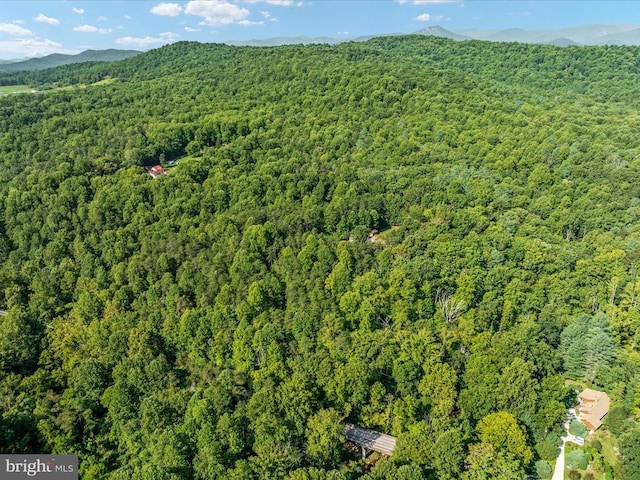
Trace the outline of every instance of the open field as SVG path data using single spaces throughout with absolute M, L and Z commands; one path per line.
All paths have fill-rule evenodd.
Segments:
M 111 77 L 89 84 L 80 84 L 70 85 L 62 87 L 56 87 L 49 90 L 49 91 L 64 90 L 70 90 L 83 89 L 88 87 L 104 85 L 113 83 L 117 80 Z
M 0 86 L 0 96 L 7 94 L 22 93 L 29 93 L 35 91 L 27 85 L 11 85 L 9 86 Z M 89 85 L 83 84 L 73 85 L 64 87 L 54 88 L 47 91 L 62 90 L 72 90 L 84 88 L 94 86 L 104 85 L 113 83 L 116 80 L 113 78 L 106 78 L 104 79 Z
M 618 442 L 615 436 L 614 436 L 609 432 L 605 430 L 601 430 L 595 433 L 594 441 L 596 439 L 600 441 L 602 445 L 602 455 L 604 460 L 608 465 L 615 466 L 618 462 L 617 446 Z
M 31 92 L 32 89 L 29 86 L 25 85 L 12 85 L 10 86 L 0 86 L 0 95 L 16 93 L 20 93 Z

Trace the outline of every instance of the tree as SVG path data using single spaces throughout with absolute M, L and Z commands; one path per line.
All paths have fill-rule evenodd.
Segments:
M 535 467 L 537 475 L 542 479 L 549 479 L 552 477 L 553 471 L 551 466 L 548 462 L 543 460 L 535 461 Z
M 582 422 L 579 421 L 575 419 L 573 419 L 570 424 L 569 428 L 569 432 L 573 435 L 578 436 L 583 438 L 587 438 L 586 437 L 588 433 L 587 429 Z
M 403 465 L 399 466 L 387 459 L 383 459 L 377 463 L 369 473 L 361 477 L 364 480 L 425 480 L 425 477 L 419 467 L 414 465 Z
M 566 465 L 571 468 L 578 468 L 582 470 L 586 469 L 588 464 L 586 456 L 584 451 L 580 450 L 574 450 L 565 454 L 565 459 Z
M 608 428 L 616 435 L 620 435 L 627 431 L 631 424 L 629 420 L 629 411 L 624 404 L 620 405 L 614 405 L 609 412 L 605 418 L 605 422 Z
M 536 424 L 541 432 L 547 432 L 555 425 L 559 424 L 564 418 L 567 409 L 563 401 L 567 396 L 568 392 L 563 380 L 559 375 L 553 375 L 541 379 L 537 404 L 534 416 Z
M 621 459 L 620 468 L 623 480 L 630 480 L 640 478 L 640 429 L 635 428 L 620 437 L 620 444 L 619 446 Z
M 305 435 L 306 437 L 306 452 L 313 460 L 317 465 L 326 466 L 336 465 L 339 460 L 342 446 L 344 442 L 344 427 L 342 423 L 342 417 L 337 411 L 331 409 L 322 409 L 309 418 Z
M 496 451 L 504 453 L 519 461 L 521 465 L 526 465 L 533 459 L 533 454 L 531 450 L 527 445 L 527 438 L 525 429 L 519 425 L 517 421 L 513 415 L 507 412 L 496 412 L 485 417 L 478 423 L 477 428 L 478 434 L 481 441 L 494 447 Z
M 431 464 L 433 450 L 435 446 L 435 440 L 431 431 L 426 422 L 421 421 L 409 426 L 408 431 L 399 433 L 394 452 L 394 457 L 412 464 L 423 466 Z
M 466 388 L 461 392 L 459 401 L 464 413 L 473 419 L 478 420 L 487 415 L 496 408 L 496 397 L 498 393 L 499 372 L 492 358 L 487 354 L 483 352 L 475 352 L 469 356 L 463 376 L 463 381 Z
M 482 443 L 469 445 L 469 453 L 466 458 L 466 470 L 462 476 L 462 480 L 521 480 L 524 475 L 524 470 L 519 461 L 515 459 L 507 453 L 496 450 L 492 444 Z
M 456 429 L 451 429 L 443 432 L 438 435 L 430 451 L 431 463 L 436 472 L 439 479 L 444 480 L 453 480 L 459 478 L 462 468 L 464 457 L 463 437 L 460 431 Z
M 418 390 L 422 394 L 424 403 L 431 406 L 429 413 L 435 428 L 440 429 L 449 419 L 451 413 L 454 409 L 457 395 L 456 390 L 457 376 L 455 371 L 448 364 L 436 362 L 429 360 L 424 364 L 424 375 L 419 385 Z
M 579 471 L 575 469 L 571 469 L 568 473 L 567 475 L 569 479 L 570 480 L 579 480 L 581 479 L 581 475 Z
M 538 385 L 533 376 L 535 371 L 535 367 L 531 362 L 527 362 L 520 358 L 515 358 L 510 365 L 504 368 L 500 376 L 497 397 L 497 407 L 501 410 L 508 411 L 516 416 L 522 415 L 526 412 L 530 412 L 534 411 L 537 398 Z
M 20 308 L 15 307 L 6 315 L 0 315 L 0 371 L 6 372 L 29 373 L 33 368 L 35 360 L 38 355 L 38 332 L 36 326 L 29 319 L 27 312 Z
M 569 378 L 583 379 L 589 381 L 593 381 L 598 367 L 607 366 L 611 363 L 615 346 L 612 338 L 607 320 L 603 313 L 594 316 L 584 315 L 568 326 L 562 331 L 560 349 L 563 357 L 566 374 Z
M 285 477 L 286 480 L 347 480 L 346 475 L 342 472 L 335 470 L 329 470 L 329 471 L 313 467 L 301 469 L 296 470 Z
M 535 449 L 541 459 L 548 462 L 553 461 L 557 458 L 559 450 L 561 443 L 560 437 L 554 432 L 549 432 L 543 440 L 535 445 Z
M 293 471 L 300 466 L 302 460 L 299 449 L 289 442 L 285 442 L 277 441 L 274 437 L 269 437 L 260 442 L 254 444 L 255 456 L 250 457 L 249 461 L 256 475 L 260 478 L 264 478 L 271 479 L 280 478 Z

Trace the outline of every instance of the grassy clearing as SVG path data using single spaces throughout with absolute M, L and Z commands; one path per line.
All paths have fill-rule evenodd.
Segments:
M 594 436 L 594 440 L 597 439 L 601 442 L 602 446 L 602 451 L 601 453 L 606 463 L 612 466 L 616 465 L 618 461 L 618 456 L 616 452 L 617 448 L 617 438 L 608 431 L 600 430 Z
M 62 87 L 53 88 L 48 91 L 61 91 L 68 90 L 83 89 L 89 87 L 105 85 L 112 84 L 117 80 L 114 78 L 108 77 L 104 79 L 90 84 L 79 84 Z
M 114 83 L 116 79 L 114 78 L 108 77 L 104 79 L 94 83 L 89 86 L 91 86 L 106 85 Z
M 29 86 L 25 85 L 13 85 L 9 86 L 0 86 L 0 95 L 9 94 L 20 93 L 24 93 L 31 92 L 32 90 Z
M 89 85 L 83 84 L 74 85 L 63 87 L 53 88 L 46 91 L 55 91 L 72 90 L 85 88 L 94 86 L 107 85 L 115 82 L 116 79 L 109 77 Z M 10 86 L 0 86 L 0 96 L 5 95 L 19 93 L 29 93 L 35 90 L 27 85 L 12 85 Z

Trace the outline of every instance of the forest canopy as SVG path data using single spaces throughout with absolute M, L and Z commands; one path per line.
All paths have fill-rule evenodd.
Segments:
M 510 478 L 551 470 L 564 416 L 576 397 L 566 379 L 607 391 L 617 409 L 608 428 L 621 439 L 616 478 L 637 479 L 639 394 L 640 137 L 638 133 L 640 49 L 633 47 L 573 47 L 453 41 L 421 36 L 398 36 L 355 43 L 259 48 L 180 42 L 118 62 L 85 64 L 0 75 L 0 85 L 26 84 L 38 91 L 0 97 L 0 452 L 78 453 L 81 479 L 206 479 L 221 478 L 354 479 L 455 479 Z M 369 470 L 344 444 L 344 423 L 351 423 L 399 437 L 395 454 Z M 144 167 L 160 163 L 169 173 L 152 179 Z

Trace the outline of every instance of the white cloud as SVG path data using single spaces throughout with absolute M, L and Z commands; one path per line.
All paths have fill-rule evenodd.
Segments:
M 47 39 L 43 40 L 35 38 L 33 39 L 25 39 L 0 42 L 0 56 L 7 58 L 18 58 L 44 56 L 53 53 L 76 53 L 62 49 L 62 44 Z
M 147 36 L 143 38 L 139 37 L 126 36 L 126 37 L 117 38 L 115 41 L 117 44 L 131 46 L 135 46 L 143 48 L 156 44 L 161 43 L 165 43 L 165 40 L 161 38 L 155 38 Z
M 78 32 L 93 33 L 97 33 L 104 34 L 111 33 L 113 30 L 109 28 L 100 28 L 90 25 L 84 24 L 86 25 L 78 26 L 80 27 L 75 27 L 71 30 Z
M 240 24 L 238 25 L 245 26 L 262 25 L 265 23 L 262 21 L 256 21 L 242 20 L 236 23 Z
M 102 16 L 100 16 L 96 19 L 99 21 L 107 21 L 109 20 L 108 17 Z
M 81 15 L 85 13 L 85 10 L 81 8 L 77 8 L 75 7 L 71 9 L 73 10 L 72 11 L 76 13 Z
M 161 3 L 156 5 L 151 9 L 151 13 L 153 13 L 157 15 L 174 17 L 180 15 L 182 8 L 179 4 L 175 3 Z
M 16 36 L 27 36 L 34 35 L 34 33 L 27 29 L 13 23 L 0 23 L 0 32 Z
M 271 22 L 278 22 L 279 20 L 272 15 L 269 11 L 261 11 L 261 15 L 267 20 Z
M 115 40 L 117 44 L 136 47 L 141 48 L 147 48 L 157 44 L 165 44 L 170 43 L 176 39 L 178 35 L 171 32 L 166 32 L 161 34 L 157 37 L 152 37 L 148 36 L 144 37 L 135 37 L 129 36 L 118 38 Z
M 34 17 L 34 20 L 38 22 L 45 23 L 52 25 L 59 25 L 59 20 L 55 18 L 45 16 L 45 15 L 41 13 L 36 17 Z
M 201 29 L 189 27 L 187 26 L 183 28 L 185 29 L 184 30 L 188 32 L 200 32 L 201 30 Z
M 72 31 L 80 32 L 93 33 L 98 31 L 97 27 L 86 24 L 78 27 L 73 27 Z
M 190 0 L 184 8 L 185 13 L 202 17 L 205 19 L 200 24 L 212 26 L 232 24 L 233 23 L 239 23 L 247 19 L 250 13 L 248 9 L 239 7 L 224 0 Z
M 124 15 L 124 18 L 127 20 L 131 20 L 132 18 L 132 17 L 128 15 Z
M 422 13 L 424 14 L 419 15 L 412 20 L 414 20 L 424 22 L 433 21 L 438 22 L 443 20 L 446 18 L 442 15 L 431 15 L 427 13 Z
M 170 32 L 164 32 L 159 34 L 160 37 L 166 39 L 170 41 L 174 41 L 181 36 L 177 34 L 169 31 Z
M 280 6 L 290 6 L 294 4 L 294 0 L 242 0 L 244 4 L 245 3 L 254 4 L 259 3 L 263 3 Z

